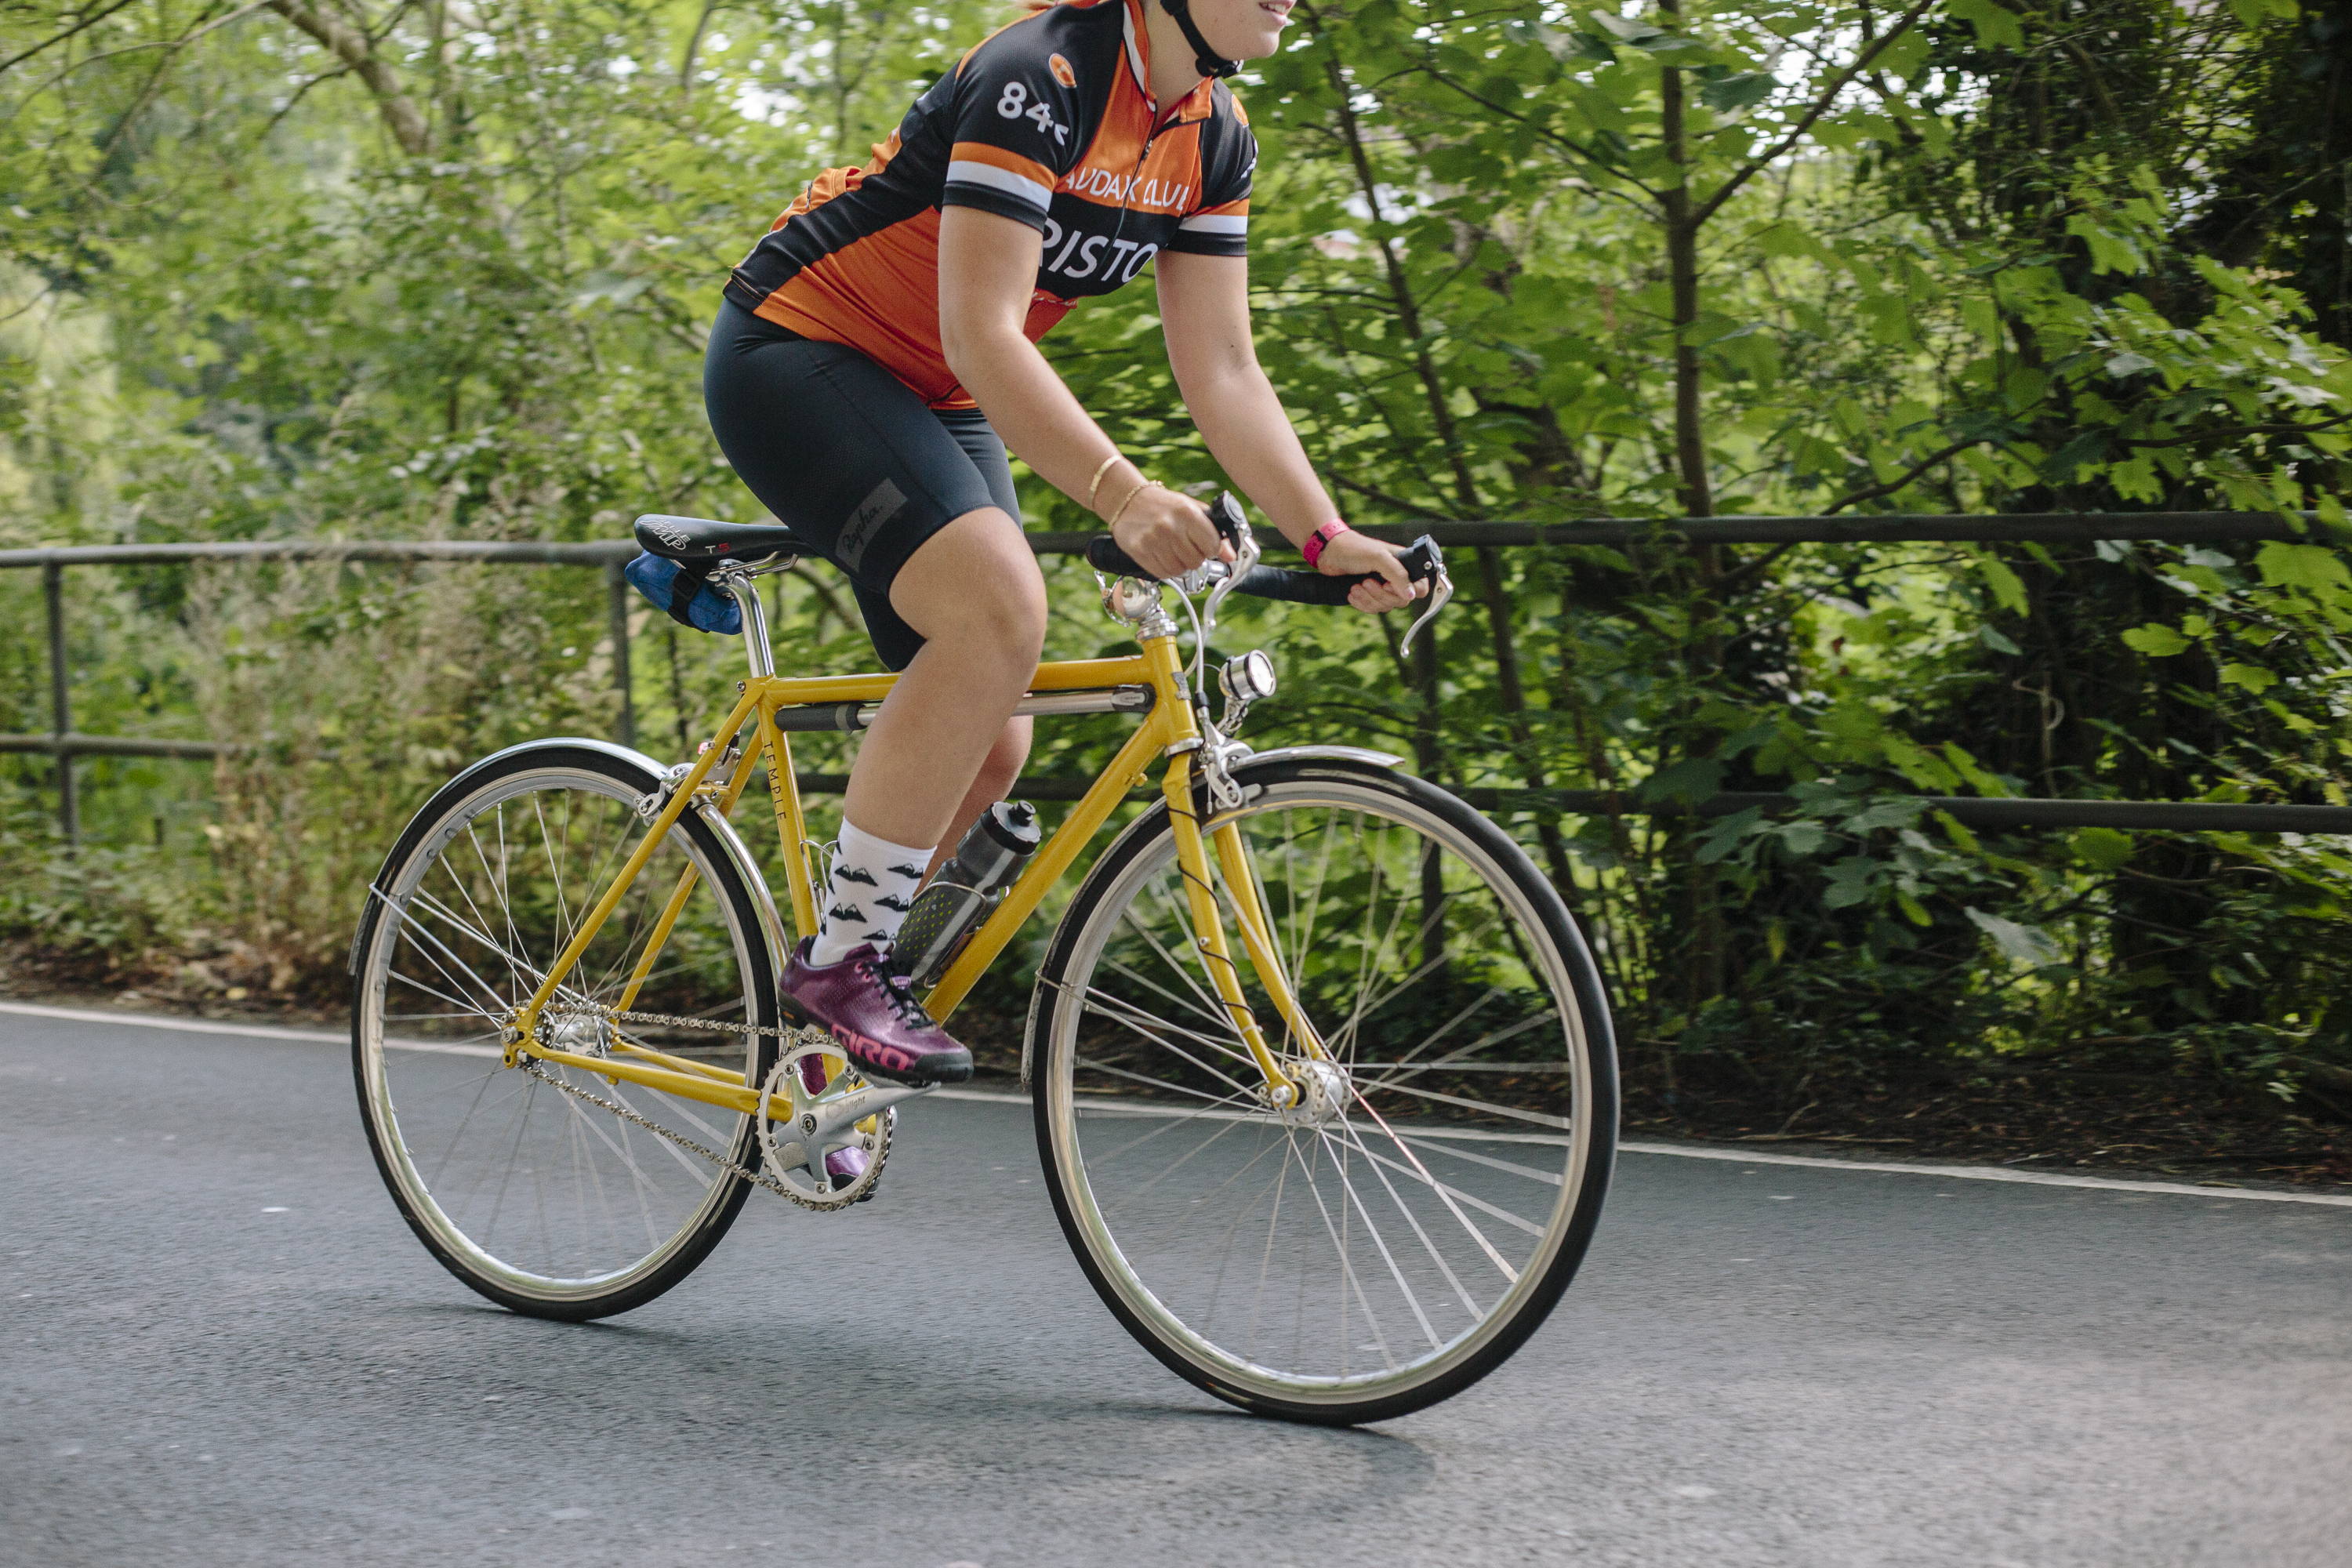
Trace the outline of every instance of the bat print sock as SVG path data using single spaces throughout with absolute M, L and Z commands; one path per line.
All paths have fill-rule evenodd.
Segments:
M 919 887 L 933 849 L 898 846 L 867 833 L 844 818 L 835 847 L 820 923 L 808 960 L 814 965 L 838 963 L 855 946 L 869 942 L 878 951 L 887 951 L 895 940 Z

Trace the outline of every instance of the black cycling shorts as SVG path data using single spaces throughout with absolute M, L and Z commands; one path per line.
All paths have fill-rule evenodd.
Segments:
M 704 381 L 707 413 L 721 449 L 741 481 L 776 518 L 806 537 L 849 578 L 875 647 L 887 669 L 905 669 L 925 640 L 889 605 L 888 589 L 897 574 L 925 542 L 954 518 L 991 506 L 1020 518 L 1004 444 L 979 411 L 936 411 L 889 373 L 853 347 L 799 336 L 730 302 L 723 304 L 707 349 Z

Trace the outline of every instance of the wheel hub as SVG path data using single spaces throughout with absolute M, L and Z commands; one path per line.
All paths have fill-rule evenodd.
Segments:
M 583 1056 L 604 1058 L 611 1055 L 611 1040 L 606 1021 L 593 1013 L 570 1013 L 554 1017 L 548 1026 L 547 1037 L 550 1045 L 557 1049 Z
M 1352 1079 L 1346 1068 L 1336 1062 L 1321 1058 L 1307 1058 L 1286 1065 L 1286 1069 L 1300 1091 L 1299 1100 L 1291 1111 L 1291 1120 L 1319 1126 L 1340 1120 L 1352 1097 Z

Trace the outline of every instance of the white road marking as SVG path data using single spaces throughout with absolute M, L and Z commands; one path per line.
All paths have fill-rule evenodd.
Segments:
M 2212 1199 L 2290 1203 L 2352 1208 L 2352 1195 L 2195 1185 L 2189 1184 L 2032 1172 L 2008 1167 L 1895 1163 L 1741 1151 L 1736 1148 L 1627 1141 L 1618 1143 L 1621 1153 L 1847 1172 L 1858 1172 L 2141 1194 L 2159 1194 Z M 0 1001 L 0 1014 L 108 1025 L 143 1026 L 182 1032 L 313 1044 L 349 1045 L 347 1033 Z M 981 1089 L 940 1089 L 931 1092 L 940 1100 L 1029 1106 L 1029 1095 Z M 494 1046 L 388 1039 L 394 1048 L 482 1057 L 501 1055 Z M 1540 1135 L 1515 1135 L 1528 1142 L 1559 1142 Z M 1512 1134 L 1493 1133 L 1480 1138 L 1514 1139 Z

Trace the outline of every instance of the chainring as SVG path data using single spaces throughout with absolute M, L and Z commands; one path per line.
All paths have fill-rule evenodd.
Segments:
M 820 1090 L 811 1094 L 800 1071 L 803 1061 L 830 1055 L 839 1059 L 839 1049 L 829 1041 L 799 1045 L 782 1055 L 766 1080 L 757 1131 L 769 1177 L 783 1185 L 799 1206 L 823 1211 L 844 1208 L 871 1196 L 888 1154 L 896 1120 L 896 1109 L 887 1109 L 827 1133 L 822 1131 L 827 1110 L 865 1083 L 846 1063 Z M 824 1171 L 824 1156 L 844 1147 L 862 1150 L 868 1156 L 865 1172 L 842 1185 Z M 772 1116 L 765 1108 L 780 1100 L 793 1107 L 789 1121 Z

